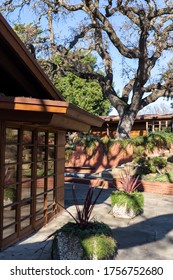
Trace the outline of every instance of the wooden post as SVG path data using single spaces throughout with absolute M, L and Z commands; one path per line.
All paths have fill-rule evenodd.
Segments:
M 3 190 L 4 180 L 5 173 L 4 166 L 4 150 L 5 152 L 4 144 L 5 132 L 5 128 L 4 123 L 0 121 L 0 249 L 2 248 L 3 238 L 3 204 L 4 194 Z

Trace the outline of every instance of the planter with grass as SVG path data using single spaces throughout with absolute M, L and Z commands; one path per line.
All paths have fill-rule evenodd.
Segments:
M 107 260 L 114 259 L 117 253 L 117 243 L 115 239 L 112 234 L 112 231 L 109 226 L 103 223 L 96 221 L 91 221 L 90 218 L 93 209 L 100 194 L 101 194 L 102 188 L 93 200 L 94 188 L 90 186 L 84 202 L 83 208 L 80 208 L 77 201 L 74 187 L 73 191 L 73 195 L 77 213 L 76 217 L 71 214 L 66 208 L 66 210 L 71 216 L 75 222 L 70 222 L 66 224 L 56 232 L 53 240 L 52 247 L 52 255 L 53 259 L 68 260 Z
M 122 188 L 120 189 L 112 192 L 112 193 L 110 197 L 111 199 L 112 208 L 112 212 L 115 217 L 129 218 L 133 218 L 143 213 L 144 202 L 144 198 L 142 193 L 137 190 L 140 184 L 138 181 L 138 177 L 130 176 L 130 172 L 127 168 L 124 175 L 121 175 L 120 184 L 121 182 Z

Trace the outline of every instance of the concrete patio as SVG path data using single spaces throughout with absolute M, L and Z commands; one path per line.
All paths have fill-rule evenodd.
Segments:
M 112 229 L 119 246 L 117 258 L 119 260 L 162 260 L 173 260 L 173 196 L 155 194 L 151 193 L 144 193 L 145 206 L 143 215 L 135 218 L 131 220 L 115 218 L 112 216 L 109 196 L 113 189 L 104 189 L 100 196 L 97 204 L 93 212 L 93 218 L 108 224 Z M 66 211 L 62 211 L 64 212 L 37 232 L 31 235 L 27 238 L 16 244 L 8 248 L 4 251 L 0 252 L 0 260 L 51 260 L 51 245 L 52 237 L 48 239 L 46 238 L 68 221 L 72 219 Z M 65 184 L 65 204 L 69 211 L 75 214 L 75 208 L 73 204 L 71 189 L 72 184 Z M 82 204 L 88 187 L 85 185 L 77 185 L 76 188 L 79 204 Z

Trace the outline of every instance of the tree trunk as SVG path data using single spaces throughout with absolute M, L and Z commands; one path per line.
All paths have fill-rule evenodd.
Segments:
M 134 117 L 134 114 L 130 113 L 130 110 L 129 112 L 125 112 L 121 117 L 120 115 L 120 118 L 117 129 L 116 134 L 116 138 L 119 139 L 130 138 L 130 133 L 135 120 L 136 114 Z

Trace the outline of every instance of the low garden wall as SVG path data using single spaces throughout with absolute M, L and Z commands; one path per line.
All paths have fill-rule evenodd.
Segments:
M 83 146 L 78 146 L 76 147 L 76 151 L 73 151 L 72 155 L 69 160 L 65 165 L 66 169 L 74 167 L 74 169 L 80 166 L 83 173 L 85 171 L 82 167 L 86 167 L 91 168 L 91 173 L 98 172 L 102 171 L 109 168 L 115 167 L 124 163 L 132 161 L 133 148 L 129 144 L 126 150 L 122 149 L 120 144 L 118 143 L 114 143 L 108 151 L 105 151 L 103 145 L 101 144 L 96 144 L 96 148 L 92 151 L 86 153 Z M 86 172 L 88 172 L 87 168 Z
M 155 182 L 151 181 L 149 181 L 141 180 L 141 183 L 139 187 L 138 188 L 139 191 L 146 192 L 161 194 L 166 195 L 173 195 L 173 183 L 160 182 L 156 181 Z M 114 179 L 114 185 L 117 189 L 121 189 L 121 184 L 119 180 L 120 179 Z
M 130 144 L 124 150 L 119 143 L 115 143 L 110 147 L 108 151 L 105 151 L 103 145 L 99 143 L 96 146 L 95 150 L 90 152 L 86 153 L 83 146 L 77 146 L 75 152 L 74 150 L 68 162 L 66 162 L 65 167 L 66 171 L 71 172 L 94 173 L 100 172 L 110 168 L 118 166 L 124 163 L 131 162 L 133 154 L 133 148 Z M 173 183 L 169 183 L 154 181 L 156 182 L 142 180 L 139 189 L 140 191 L 149 192 L 168 195 L 173 195 Z M 115 187 L 119 188 L 120 184 L 118 179 L 115 179 L 111 182 L 105 180 L 95 179 L 93 180 L 83 179 L 65 178 L 66 181 L 85 183 L 95 186 L 107 188 L 111 187 L 115 188 Z M 158 149 L 156 147 L 153 152 L 148 155 L 151 156 L 158 156 L 164 154 L 169 154 L 169 150 Z

